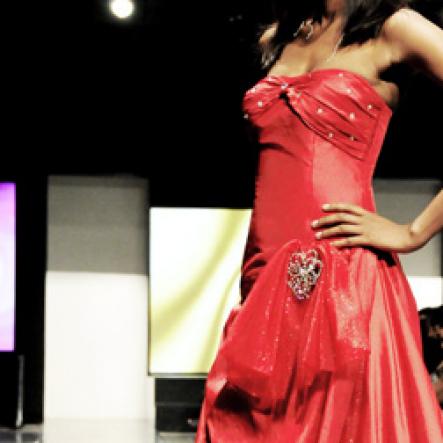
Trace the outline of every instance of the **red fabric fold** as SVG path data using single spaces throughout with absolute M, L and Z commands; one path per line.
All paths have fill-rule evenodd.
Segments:
M 239 391 L 250 401 L 252 407 L 262 411 L 270 410 L 285 399 L 291 382 L 291 374 L 296 373 L 294 388 L 300 392 L 301 400 L 317 375 L 323 372 L 342 373 L 344 377 L 352 380 L 359 372 L 367 359 L 369 351 L 368 324 L 367 314 L 363 312 L 357 293 L 352 290 L 348 267 L 349 251 L 339 251 L 328 243 L 303 245 L 297 238 L 282 246 L 273 256 L 258 278 L 242 306 L 233 310 L 225 328 L 225 337 L 207 381 L 208 407 L 216 400 L 217 396 L 226 385 Z M 323 262 L 323 270 L 308 300 L 297 300 L 287 284 L 287 263 L 292 252 L 305 250 L 316 247 Z

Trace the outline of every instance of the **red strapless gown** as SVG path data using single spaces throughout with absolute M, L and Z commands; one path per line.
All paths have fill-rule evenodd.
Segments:
M 443 423 L 441 411 L 423 361 L 417 306 L 397 255 L 366 247 L 338 249 L 330 245 L 331 239 L 316 240 L 310 222 L 324 215 L 320 206 L 326 202 L 351 202 L 375 212 L 372 176 L 392 112 L 367 79 L 356 73 L 340 69 L 324 69 L 297 76 L 267 76 L 246 92 L 244 99 L 245 115 L 258 130 L 261 147 L 256 183 L 256 192 L 242 268 L 241 285 L 242 303 L 233 308 L 225 324 L 217 355 L 208 375 L 196 439 L 196 443 L 443 443 Z M 305 299 L 298 299 L 288 284 L 288 268 L 292 253 L 312 250 L 316 250 L 323 265 L 318 279 Z

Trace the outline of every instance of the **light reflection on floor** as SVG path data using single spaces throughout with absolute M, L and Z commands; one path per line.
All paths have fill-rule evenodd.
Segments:
M 72 419 L 47 419 L 42 425 L 28 424 L 17 430 L 0 426 L 0 443 L 123 443 L 194 443 L 194 434 L 190 433 L 179 434 L 175 433 L 167 433 L 155 434 L 153 422 L 146 420 L 140 420 L 104 419 L 100 420 Z

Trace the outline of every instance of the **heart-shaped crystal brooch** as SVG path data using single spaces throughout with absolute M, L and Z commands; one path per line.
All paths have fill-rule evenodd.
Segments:
M 310 249 L 306 251 L 293 252 L 290 257 L 288 263 L 288 285 L 291 289 L 298 300 L 308 299 L 321 273 L 323 264 L 316 249 Z

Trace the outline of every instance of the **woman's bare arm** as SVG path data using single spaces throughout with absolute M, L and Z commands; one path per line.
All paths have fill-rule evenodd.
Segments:
M 387 19 L 384 24 L 381 31 L 381 36 L 386 42 L 389 50 L 392 63 L 406 63 L 416 67 L 430 77 L 436 80 L 443 85 L 443 29 L 432 22 L 419 13 L 409 8 L 401 8 Z
M 443 188 L 423 211 L 409 224 L 398 224 L 378 214 L 366 210 L 356 205 L 345 203 L 330 203 L 327 208 L 323 207 L 325 212 L 334 212 L 334 214 L 323 217 L 313 223 L 313 229 L 323 228 L 316 232 L 322 234 L 316 238 L 323 238 L 339 236 L 343 238 L 333 241 L 332 245 L 339 247 L 366 245 L 375 247 L 379 249 L 404 253 L 413 251 L 423 246 L 438 232 L 443 229 Z

